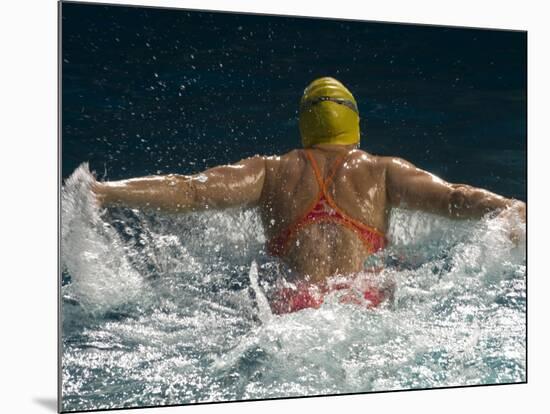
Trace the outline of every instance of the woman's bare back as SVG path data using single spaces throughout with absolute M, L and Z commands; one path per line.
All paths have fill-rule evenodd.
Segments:
M 388 212 L 386 194 L 384 169 L 376 157 L 350 147 L 325 145 L 309 150 L 318 166 L 321 176 L 325 180 L 340 157 L 344 157 L 342 162 L 334 173 L 334 178 L 326 190 L 339 208 L 348 216 L 383 233 L 386 229 Z M 369 253 L 358 234 L 349 228 L 337 222 L 317 222 L 299 229 L 289 241 L 289 245 L 282 258 L 294 271 L 309 278 L 314 282 L 321 282 L 331 275 L 354 273 L 360 271 Z M 313 167 L 303 150 L 294 150 L 280 157 L 266 158 L 266 173 L 260 206 L 267 238 L 272 239 L 291 227 L 304 215 L 315 200 L 320 190 Z

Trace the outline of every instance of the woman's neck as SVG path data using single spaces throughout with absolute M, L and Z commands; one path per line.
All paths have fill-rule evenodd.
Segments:
M 343 145 L 337 144 L 315 144 L 310 148 L 325 151 L 338 152 L 349 151 L 358 147 L 358 144 Z

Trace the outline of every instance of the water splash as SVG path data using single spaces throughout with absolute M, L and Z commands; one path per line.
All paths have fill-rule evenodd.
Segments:
M 249 272 L 250 286 L 254 290 L 256 298 L 258 309 L 258 315 L 260 319 L 264 323 L 268 323 L 273 317 L 270 306 L 266 297 L 263 292 L 260 288 L 258 284 L 258 268 L 257 263 L 253 261 Z
M 394 210 L 390 222 L 390 247 L 379 256 L 386 264 L 385 275 L 397 283 L 394 299 L 374 311 L 328 299 L 319 309 L 308 309 L 288 315 L 273 316 L 263 293 L 279 265 L 262 251 L 265 240 L 257 211 L 239 210 L 172 216 L 122 209 L 99 210 L 89 192 L 93 178 L 84 165 L 67 180 L 62 191 L 62 264 L 66 274 L 63 291 L 63 408 L 67 410 L 171 404 L 227 400 L 513 382 L 525 381 L 525 241 L 511 243 L 504 224 L 497 219 L 454 221 L 422 213 Z
M 62 209 L 61 220 L 61 257 L 62 269 L 71 276 L 71 283 L 63 289 L 66 296 L 77 298 L 80 303 L 92 313 L 100 312 L 136 300 L 142 290 L 142 279 L 138 272 L 130 265 L 125 252 L 125 248 L 116 232 L 109 223 L 104 222 L 100 216 L 100 212 L 91 190 L 91 186 L 94 180 L 88 169 L 88 164 L 83 164 L 66 181 L 62 192 L 61 205 Z

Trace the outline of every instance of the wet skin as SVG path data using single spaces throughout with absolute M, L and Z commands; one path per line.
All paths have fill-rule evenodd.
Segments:
M 317 195 L 319 188 L 312 168 L 303 150 L 299 149 L 280 156 L 264 157 L 258 156 L 246 159 L 232 165 L 219 166 L 191 176 L 176 175 L 154 176 L 104 183 L 96 182 L 92 188 L 102 206 L 119 205 L 135 208 L 146 208 L 175 213 L 236 207 L 258 207 L 268 239 L 278 235 L 303 215 Z M 485 190 L 461 184 L 450 184 L 400 158 L 374 156 L 350 146 L 323 144 L 310 148 L 324 178 L 338 157 L 347 154 L 344 162 L 337 171 L 331 184 L 327 190 L 338 206 L 349 216 L 384 233 L 387 229 L 391 207 L 401 207 L 430 212 L 453 218 L 478 218 L 492 211 L 498 211 L 506 218 L 516 213 L 525 221 L 525 203 L 505 198 Z M 355 232 L 337 223 L 315 223 L 299 230 L 282 259 L 294 273 L 315 282 L 322 282 L 332 275 L 356 273 L 361 270 L 368 253 L 364 245 Z

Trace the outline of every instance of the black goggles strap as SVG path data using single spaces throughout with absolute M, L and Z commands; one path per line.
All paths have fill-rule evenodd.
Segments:
M 345 106 L 352 110 L 359 115 L 357 107 L 353 101 L 345 99 L 326 96 L 320 96 L 318 97 L 309 99 L 304 102 L 300 105 L 300 111 L 305 111 L 309 109 L 313 106 L 321 102 L 327 101 L 334 102 L 341 105 Z

